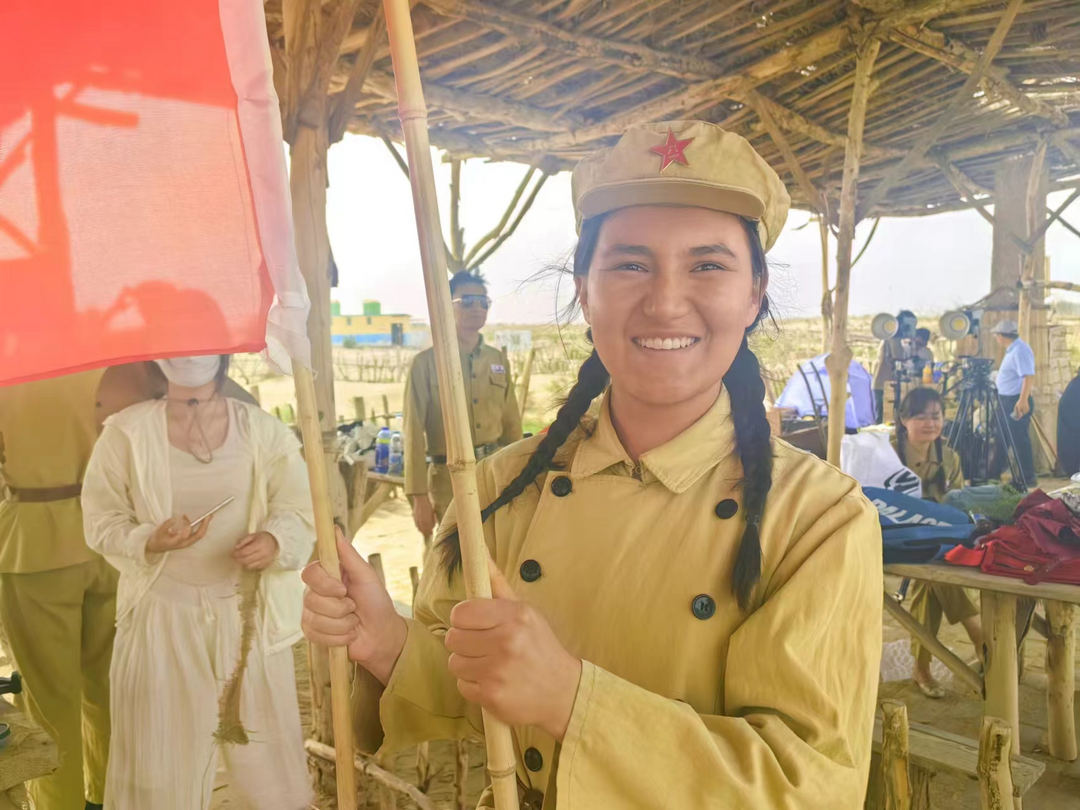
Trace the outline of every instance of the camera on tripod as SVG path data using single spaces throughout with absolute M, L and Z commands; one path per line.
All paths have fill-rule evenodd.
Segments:
M 992 359 L 969 356 L 961 358 L 959 383 L 952 388 L 960 392 L 956 415 L 947 432 L 947 442 L 960 456 L 965 477 L 971 480 L 972 486 L 990 482 L 995 469 L 1003 466 L 996 462 L 1003 454 L 1010 470 L 1014 487 L 1025 491 L 1027 484 L 1020 466 L 1014 441 L 1007 422 L 1008 417 L 1003 407 L 995 385 L 991 379 Z

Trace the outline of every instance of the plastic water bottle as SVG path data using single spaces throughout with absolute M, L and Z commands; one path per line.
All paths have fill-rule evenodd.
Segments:
M 394 431 L 391 436 L 389 450 L 389 473 L 395 476 L 399 476 L 403 475 L 403 441 L 402 434 L 398 431 Z
M 376 438 L 375 459 L 375 464 L 374 469 L 376 473 L 385 474 L 389 472 L 389 462 L 391 443 L 391 432 L 388 427 L 384 427 L 379 430 Z

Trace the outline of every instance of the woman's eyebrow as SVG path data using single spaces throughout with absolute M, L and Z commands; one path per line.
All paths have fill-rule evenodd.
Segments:
M 692 248 L 690 251 L 690 256 L 704 256 L 718 254 L 726 255 L 732 258 L 737 258 L 735 252 L 727 246 L 721 243 L 705 245 Z
M 643 245 L 614 244 L 604 252 L 611 254 L 622 254 L 642 256 L 651 255 L 651 251 L 648 247 Z

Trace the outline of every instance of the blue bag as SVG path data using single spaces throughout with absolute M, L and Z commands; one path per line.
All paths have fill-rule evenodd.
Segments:
M 946 546 L 950 548 L 968 539 L 974 527 L 966 513 L 952 507 L 916 498 L 891 490 L 866 487 L 863 491 L 878 511 L 883 540 L 884 563 L 920 563 L 932 561 Z

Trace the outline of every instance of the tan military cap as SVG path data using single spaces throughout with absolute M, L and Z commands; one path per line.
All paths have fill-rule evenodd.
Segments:
M 628 129 L 615 146 L 592 153 L 578 163 L 572 175 L 572 191 L 578 231 L 585 219 L 625 207 L 640 205 L 678 205 L 708 208 L 741 216 L 757 221 L 762 244 L 767 252 L 773 246 L 785 223 L 791 199 L 778 175 L 744 138 L 708 122 L 689 120 L 642 124 Z

